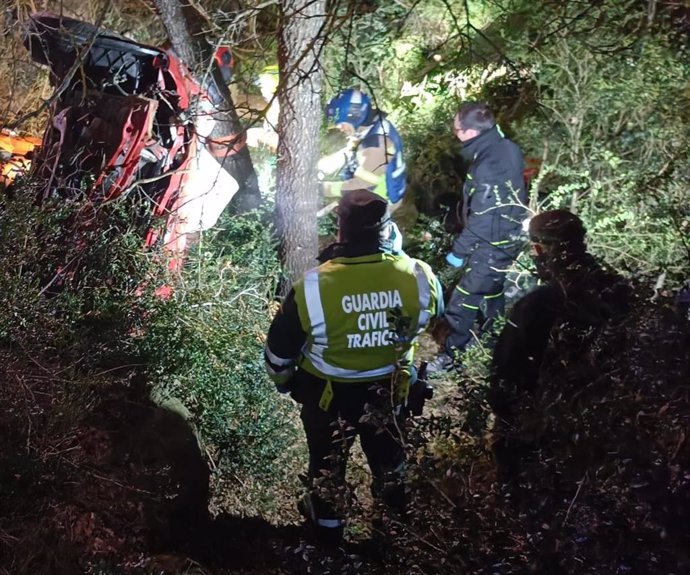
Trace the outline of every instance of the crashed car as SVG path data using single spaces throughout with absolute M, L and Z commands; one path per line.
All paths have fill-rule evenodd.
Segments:
M 24 42 L 34 61 L 49 68 L 52 83 L 55 87 L 50 117 L 40 145 L 33 151 L 32 174 L 41 185 L 39 201 L 57 197 L 85 197 L 96 205 L 116 198 L 137 194 L 149 203 L 141 229 L 146 247 L 161 246 L 169 253 L 171 269 L 179 269 L 191 238 L 213 226 L 238 189 L 238 182 L 223 169 L 204 143 L 214 126 L 209 95 L 172 51 L 144 45 L 81 21 L 47 13 L 38 13 L 31 16 Z M 216 54 L 216 61 L 225 76 L 231 73 L 232 59 L 226 47 Z

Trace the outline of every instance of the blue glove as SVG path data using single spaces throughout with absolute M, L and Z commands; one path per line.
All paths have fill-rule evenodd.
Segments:
M 390 223 L 391 227 L 391 232 L 390 239 L 392 243 L 392 252 L 394 255 L 403 254 L 403 240 L 402 235 L 396 223 L 391 221 Z
M 453 267 L 458 268 L 463 266 L 465 262 L 465 258 L 460 258 L 456 256 L 451 252 L 449 253 L 448 253 L 445 259 L 446 259 L 447 263 Z

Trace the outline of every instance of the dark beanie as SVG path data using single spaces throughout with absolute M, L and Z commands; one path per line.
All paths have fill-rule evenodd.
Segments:
M 361 189 L 362 190 L 352 190 L 344 192 L 339 202 L 337 210 L 340 229 L 348 234 L 352 239 L 357 239 L 351 235 L 360 232 L 378 232 L 388 218 L 388 203 L 386 199 L 370 191 Z
M 530 239 L 535 242 L 546 244 L 583 245 L 586 231 L 582 221 L 579 217 L 567 210 L 562 209 L 542 212 L 530 219 L 528 232 Z

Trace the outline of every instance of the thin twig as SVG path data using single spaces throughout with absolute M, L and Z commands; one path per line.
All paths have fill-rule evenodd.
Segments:
M 419 534 L 414 531 L 409 527 L 401 522 L 395 520 L 391 520 L 392 524 L 402 529 L 408 533 L 414 536 L 416 540 L 426 545 L 432 549 L 438 552 L 443 556 L 447 555 L 445 550 L 431 543 L 425 539 Z
M 445 493 L 435 482 L 431 481 L 428 483 L 454 508 L 458 507 L 457 506 L 450 497 L 450 496 Z
M 565 526 L 567 522 L 572 509 L 581 491 L 583 485 L 586 479 L 588 472 L 586 471 L 579 483 L 575 494 L 569 505 L 567 512 L 562 525 Z
M 77 464 L 64 457 L 60 457 L 60 459 L 74 468 L 81 472 L 85 472 L 93 477 L 113 484 L 123 489 L 149 496 L 156 500 L 162 500 L 155 493 L 138 488 L 126 485 L 121 482 L 116 480 L 111 477 L 105 476 L 95 472 L 83 466 Z

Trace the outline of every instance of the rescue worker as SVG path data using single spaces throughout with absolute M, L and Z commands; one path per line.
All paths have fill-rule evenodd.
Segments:
M 445 315 L 449 330 L 443 351 L 428 366 L 429 373 L 452 369 L 458 352 L 463 352 L 472 339 L 472 329 L 477 319 L 483 323 L 482 330 L 488 329 L 493 319 L 504 312 L 503 291 L 507 269 L 522 249 L 522 223 L 526 216 L 527 195 L 523 172 L 524 168 L 523 156 L 518 146 L 502 134 L 489 107 L 485 103 L 470 102 L 462 105 L 454 117 L 454 129 L 456 136 L 462 143 L 462 157 L 469 164 L 463 191 L 463 229 L 455 240 L 451 252 L 445 257 L 448 264 L 457 268 L 465 267 L 464 274 L 450 296 Z
M 417 338 L 432 318 L 442 315 L 443 299 L 440 283 L 427 264 L 404 255 L 394 255 L 381 248 L 381 236 L 388 234 L 390 217 L 386 199 L 366 190 L 352 190 L 344 193 L 337 208 L 339 242 L 329 250 L 325 263 L 309 271 L 294 285 L 271 324 L 265 349 L 266 368 L 281 393 L 291 393 L 292 398 L 302 405 L 301 416 L 309 451 L 309 491 L 300 502 L 299 509 L 312 524 L 322 542 L 337 544 L 342 540 L 347 506 L 342 497 L 345 490 L 345 472 L 349 449 L 358 434 L 373 477 L 372 494 L 397 513 L 405 511 L 403 427 L 401 409 L 415 380 L 413 354 Z
M 585 237 L 586 230 L 580 218 L 566 210 L 554 210 L 541 213 L 530 220 L 529 227 L 531 255 L 535 262 L 538 276 L 544 283 L 518 301 L 512 309 L 505 326 L 498 338 L 494 351 L 489 401 L 496 417 L 493 448 L 501 482 L 507 482 L 517 477 L 522 460 L 534 449 L 514 428 L 516 417 L 516 406 L 521 398 L 532 396 L 536 390 L 540 369 L 553 327 L 568 322 L 570 326 L 588 328 L 621 316 L 627 311 L 631 290 L 629 285 L 621 276 L 602 267 L 586 250 Z
M 367 189 L 387 200 L 390 205 L 390 212 L 394 213 L 400 206 L 406 189 L 406 166 L 403 155 L 403 146 L 401 138 L 396 128 L 386 117 L 386 113 L 375 109 L 368 95 L 355 87 L 342 91 L 327 104 L 326 116 L 347 137 L 347 143 L 344 148 L 320 161 L 318 167 L 323 193 L 326 198 L 337 198 L 347 190 Z M 402 252 L 402 236 L 396 224 L 393 222 L 389 249 L 396 254 Z
M 403 156 L 403 146 L 399 133 L 383 112 L 374 109 L 368 94 L 352 87 L 343 91 L 328 103 L 326 116 L 348 139 L 348 146 L 340 152 L 339 164 L 335 171 L 342 181 L 324 181 L 324 196 L 339 197 L 344 191 L 363 189 L 371 191 L 387 200 L 391 205 L 391 212 L 395 211 L 400 204 L 406 189 L 406 167 Z

